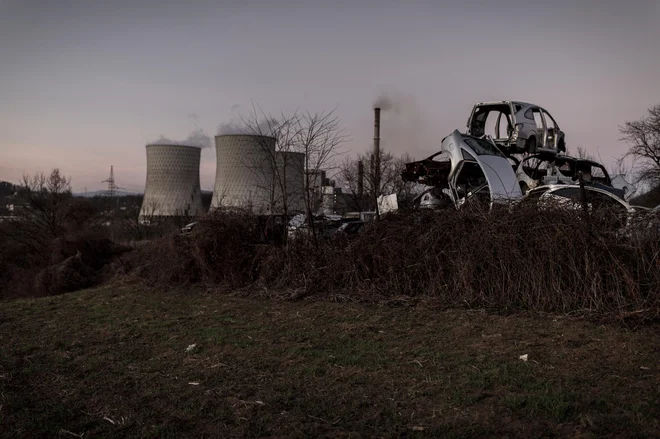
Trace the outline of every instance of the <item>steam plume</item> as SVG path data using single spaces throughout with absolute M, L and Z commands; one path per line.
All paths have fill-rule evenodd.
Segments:
M 173 140 L 168 138 L 161 134 L 159 138 L 148 144 L 161 144 L 180 145 L 193 146 L 201 148 L 206 148 L 211 146 L 211 138 L 205 133 L 203 129 L 199 128 L 193 130 L 187 138 L 183 140 Z
M 219 124 L 217 134 L 220 135 L 245 134 L 252 135 L 274 136 L 276 130 L 279 123 L 277 119 L 271 118 L 258 120 L 256 124 L 251 120 L 245 120 L 235 117 L 229 122 Z

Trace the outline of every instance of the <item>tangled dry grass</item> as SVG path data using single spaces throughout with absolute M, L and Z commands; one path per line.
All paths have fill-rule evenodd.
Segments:
M 514 311 L 523 309 L 554 312 L 615 312 L 621 314 L 642 312 L 653 317 L 660 315 L 660 242 L 656 228 L 637 227 L 645 233 L 633 233 L 631 229 L 611 228 L 612 216 L 606 210 L 596 215 L 564 209 L 538 209 L 521 206 L 513 213 L 506 210 L 486 212 L 476 209 L 453 212 L 388 216 L 364 229 L 363 233 L 351 238 L 339 237 L 322 241 L 316 246 L 307 241 L 293 240 L 287 246 L 264 244 L 262 231 L 250 216 L 223 213 L 207 216 L 191 236 L 171 236 L 151 243 L 133 255 L 131 277 L 162 285 L 198 283 L 220 284 L 233 289 L 247 287 L 252 291 L 284 292 L 297 298 L 310 295 L 347 298 L 351 300 L 378 300 L 402 297 L 433 297 L 447 306 L 464 306 Z

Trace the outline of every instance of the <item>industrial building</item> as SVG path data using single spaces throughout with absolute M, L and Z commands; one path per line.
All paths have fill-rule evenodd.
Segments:
M 320 190 L 321 194 L 319 202 L 320 202 L 318 213 L 326 215 L 340 215 L 346 213 L 347 205 L 346 194 L 343 194 L 341 188 L 338 188 L 333 185 L 326 186 L 322 186 Z
M 286 152 L 278 151 L 277 158 L 278 179 L 275 194 L 275 211 L 283 211 L 283 203 L 282 188 L 286 192 L 287 206 L 288 213 L 300 213 L 305 211 L 305 193 L 304 186 L 305 180 L 304 176 L 305 162 L 305 154 L 296 152 Z
M 146 146 L 147 162 L 147 173 L 144 197 L 140 213 L 140 218 L 163 217 L 176 217 L 183 216 L 194 217 L 204 213 L 200 185 L 200 163 L 201 149 L 194 146 L 167 144 L 150 144 Z

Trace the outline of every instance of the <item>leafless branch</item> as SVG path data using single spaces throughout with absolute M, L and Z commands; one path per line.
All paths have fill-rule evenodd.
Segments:
M 639 169 L 638 179 L 649 182 L 654 185 L 660 184 L 660 104 L 648 109 L 648 116 L 636 121 L 626 122 L 624 126 L 619 127 L 622 137 L 620 140 L 627 142 L 630 146 L 629 150 L 622 156 L 622 159 L 631 158 L 633 166 L 637 166 Z

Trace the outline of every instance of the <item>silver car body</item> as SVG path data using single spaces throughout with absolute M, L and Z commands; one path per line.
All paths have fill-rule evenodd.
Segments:
M 611 192 L 624 199 L 625 192 L 621 189 L 615 188 L 607 171 L 603 165 L 592 160 L 572 157 L 561 154 L 540 153 L 526 156 L 514 166 L 517 177 L 524 194 L 528 190 L 540 186 L 545 186 L 555 184 L 577 184 L 580 174 L 587 184 L 594 183 L 609 187 Z
M 536 198 L 541 202 L 556 202 L 565 207 L 569 208 L 578 209 L 582 209 L 581 198 L 581 189 L 580 185 L 553 184 L 551 185 L 540 186 L 531 190 L 527 194 L 526 199 Z M 587 205 L 589 209 L 594 208 L 594 201 L 597 201 L 601 206 L 604 202 L 607 206 L 618 208 L 628 214 L 635 214 L 635 209 L 625 201 L 608 190 L 592 186 L 585 186 L 585 190 L 587 194 Z
M 491 202 L 503 202 L 521 197 L 522 195 L 516 176 L 509 162 L 499 149 L 491 143 L 481 139 L 470 138 L 456 130 L 444 139 L 440 148 L 450 157 L 452 165 L 449 179 L 452 192 L 455 196 L 455 201 L 460 201 L 459 184 L 462 173 L 469 164 L 476 162 L 481 170 L 486 180 Z
M 435 207 L 446 206 L 448 201 L 456 207 L 460 207 L 472 197 L 479 198 L 487 196 L 489 204 L 505 202 L 523 197 L 514 171 L 508 160 L 495 144 L 487 140 L 465 135 L 456 130 L 442 140 L 440 154 L 444 155 L 444 160 L 438 161 L 431 160 L 435 155 L 425 160 L 408 164 L 407 169 L 411 170 L 403 179 L 414 182 L 420 168 L 427 164 L 436 165 L 449 162 L 447 168 L 432 185 L 435 186 L 419 195 L 420 207 Z
M 467 134 L 477 137 L 489 136 L 507 153 L 566 152 L 565 134 L 548 111 L 538 105 L 517 101 L 494 101 L 477 103 L 473 108 L 467 124 Z

